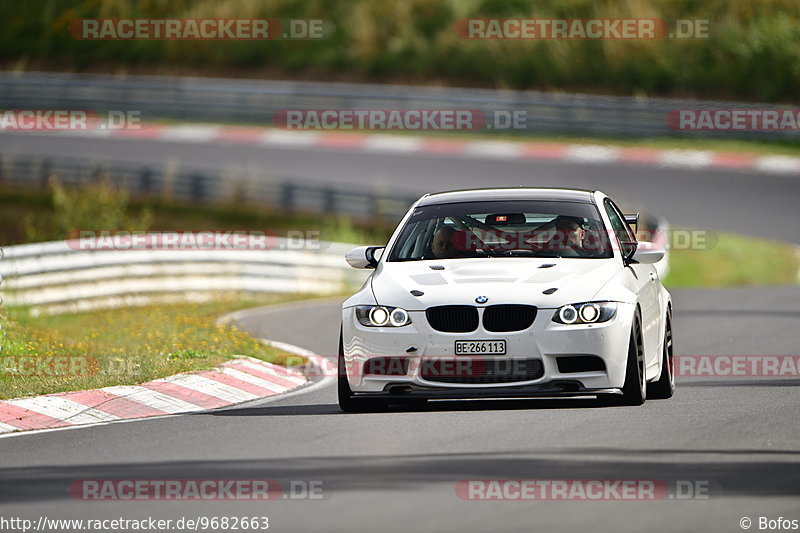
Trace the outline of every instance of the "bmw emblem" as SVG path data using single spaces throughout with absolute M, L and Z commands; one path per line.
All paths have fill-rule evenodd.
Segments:
M 486 296 L 479 296 L 475 298 L 475 302 L 479 304 L 483 304 L 487 302 L 488 301 L 488 297 Z

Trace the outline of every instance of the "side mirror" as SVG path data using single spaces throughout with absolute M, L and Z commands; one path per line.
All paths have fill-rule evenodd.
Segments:
M 637 229 L 634 229 L 634 231 L 637 231 L 638 227 L 639 219 L 639 215 L 641 215 L 637 212 L 638 213 L 630 214 L 624 214 L 625 221 L 629 224 L 628 225 L 632 227 L 637 226 Z
M 374 269 L 377 265 L 380 258 L 380 253 L 377 258 L 375 253 L 386 248 L 382 246 L 362 246 L 351 250 L 344 255 L 347 262 L 351 267 L 361 269 Z
M 666 251 L 663 247 L 650 242 L 640 242 L 631 256 L 630 261 L 643 264 L 654 264 L 664 258 Z

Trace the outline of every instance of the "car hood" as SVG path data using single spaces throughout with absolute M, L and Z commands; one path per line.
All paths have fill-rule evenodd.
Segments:
M 590 259 L 558 258 L 554 259 L 484 258 L 428 261 L 382 262 L 372 277 L 371 284 L 374 295 L 378 304 L 405 308 L 409 310 L 419 310 L 438 305 L 474 305 L 477 296 L 488 297 L 487 305 L 510 303 L 522 303 L 544 308 L 555 308 L 562 305 L 590 300 L 621 268 L 616 259 Z M 422 296 L 412 296 L 411 290 L 424 292 Z

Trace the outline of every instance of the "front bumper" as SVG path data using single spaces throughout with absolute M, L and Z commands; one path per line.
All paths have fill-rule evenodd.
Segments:
M 617 392 L 623 385 L 634 306 L 620 303 L 614 317 L 607 322 L 587 325 L 561 325 L 550 320 L 556 309 L 540 309 L 532 325 L 523 331 L 496 333 L 483 330 L 483 319 L 476 331 L 469 333 L 444 333 L 431 328 L 423 311 L 410 311 L 411 324 L 401 327 L 364 327 L 356 320 L 354 307 L 343 309 L 342 334 L 345 367 L 350 388 L 358 395 L 384 397 L 454 398 L 575 396 Z M 474 368 L 482 368 L 481 361 L 494 363 L 493 358 L 513 364 L 527 362 L 541 362 L 541 370 L 534 379 L 518 380 L 513 376 L 500 382 L 450 382 L 430 373 L 431 364 L 448 365 L 453 369 L 465 365 Z M 506 356 L 468 356 L 455 354 L 456 340 L 506 340 Z M 587 356 L 601 359 L 605 368 L 588 371 L 559 371 L 559 359 Z M 375 375 L 375 364 L 364 368 L 371 359 L 393 357 L 409 361 L 400 373 L 394 366 L 394 375 Z

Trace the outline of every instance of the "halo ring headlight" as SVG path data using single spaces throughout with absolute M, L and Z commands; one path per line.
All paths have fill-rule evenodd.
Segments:
M 389 321 L 389 313 L 387 309 L 381 306 L 376 306 L 370 311 L 369 316 L 370 320 L 374 325 L 378 326 L 382 326 L 386 325 Z
M 592 323 L 597 321 L 600 315 L 600 308 L 597 304 L 589 303 L 581 306 L 579 313 L 582 321 L 588 323 Z
M 559 311 L 559 317 L 562 322 L 566 324 L 572 324 L 576 322 L 578 318 L 578 313 L 574 306 L 570 305 L 567 305 L 562 307 Z
M 400 308 L 396 308 L 389 314 L 389 321 L 391 325 L 397 327 L 402 326 L 406 324 L 408 320 L 408 313 L 404 309 Z

